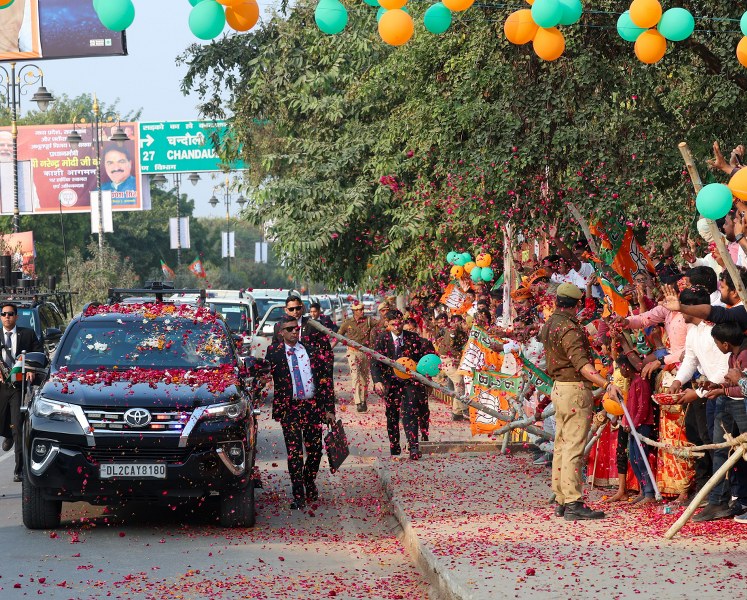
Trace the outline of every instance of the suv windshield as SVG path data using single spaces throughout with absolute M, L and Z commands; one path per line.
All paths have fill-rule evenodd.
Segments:
M 237 303 L 233 304 L 208 302 L 208 306 L 214 309 L 223 316 L 230 329 L 237 332 L 242 332 L 250 329 L 248 318 L 248 306 Z
M 152 319 L 98 319 L 94 321 L 78 321 L 57 354 L 56 368 L 66 367 L 70 370 L 99 367 L 124 369 L 133 367 L 150 368 L 180 368 L 215 367 L 232 363 L 230 343 L 225 330 L 218 322 L 202 323 L 180 318 L 167 317 Z

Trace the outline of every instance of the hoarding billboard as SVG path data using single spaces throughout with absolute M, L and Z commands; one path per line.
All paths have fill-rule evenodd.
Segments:
M 127 55 L 125 32 L 114 32 L 103 26 L 95 12 L 91 0 L 16 0 L 0 10 L 0 61 L 14 61 L 120 55 Z
M 41 214 L 59 212 L 89 212 L 91 208 L 91 192 L 96 190 L 96 177 L 99 166 L 93 141 L 93 128 L 89 125 L 78 125 L 74 127 L 82 139 L 77 150 L 72 150 L 66 139 L 73 129 L 74 125 L 39 125 L 18 127 L 18 155 L 19 209 L 22 214 Z M 131 140 L 122 144 L 108 141 L 117 123 L 101 124 L 102 139 L 100 147 L 101 168 L 100 173 L 102 191 L 111 191 L 113 211 L 150 210 L 150 192 L 147 177 L 141 176 L 137 150 L 139 144 L 137 123 L 120 123 L 122 128 Z M 13 214 L 14 184 L 12 150 L 12 139 L 9 128 L 0 128 L 0 214 Z

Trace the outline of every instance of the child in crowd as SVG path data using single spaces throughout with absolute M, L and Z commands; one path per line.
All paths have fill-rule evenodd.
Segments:
M 620 356 L 617 361 L 621 374 L 629 380 L 629 385 L 626 403 L 626 407 L 631 419 L 629 422 L 626 415 L 623 419 L 623 426 L 626 431 L 630 431 L 632 424 L 641 436 L 652 438 L 654 424 L 651 388 L 649 382 L 641 377 L 640 373 L 635 370 L 629 360 L 625 356 Z M 639 485 L 640 493 L 633 501 L 634 504 L 641 506 L 655 501 L 655 495 L 654 488 L 646 467 L 647 456 L 640 451 L 633 435 L 630 435 L 628 445 L 629 460 Z

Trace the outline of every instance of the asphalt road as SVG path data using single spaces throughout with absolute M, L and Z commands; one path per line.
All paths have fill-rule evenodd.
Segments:
M 259 465 L 264 487 L 257 491 L 257 524 L 253 529 L 227 530 L 216 525 L 218 517 L 217 501 L 176 506 L 139 504 L 115 508 L 63 503 L 63 523 L 56 531 L 27 531 L 21 522 L 21 484 L 12 482 L 13 453 L 0 453 L 0 597 L 4 599 L 38 596 L 57 598 L 229 598 L 244 597 L 274 599 L 322 597 L 353 598 L 426 598 L 429 587 L 410 561 L 398 537 L 401 532 L 391 514 L 371 465 L 364 456 L 352 456 L 340 472 L 331 477 L 325 458 L 319 475 L 320 501 L 303 512 L 289 510 L 290 484 L 285 461 L 285 448 L 279 426 L 271 420 L 266 406 L 260 418 Z M 345 389 L 346 366 L 342 349 L 337 350 L 336 377 Z

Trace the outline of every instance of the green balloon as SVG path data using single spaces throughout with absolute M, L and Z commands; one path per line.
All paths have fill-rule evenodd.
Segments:
M 480 267 L 475 266 L 472 270 L 470 274 L 470 277 L 472 281 L 478 283 L 482 281 L 482 270 L 484 270 Z
M 189 27 L 194 36 L 203 40 L 210 40 L 218 36 L 223 30 L 225 26 L 225 14 L 222 6 L 214 0 L 204 0 L 193 7 L 189 16 Z
M 206 1 L 204 0 L 189 0 L 190 4 L 194 7 L 195 6 L 201 2 Z
M 376 16 L 377 22 L 378 23 L 383 15 L 383 14 L 388 10 L 383 7 L 380 7 L 377 12 Z M 410 15 L 409 11 L 406 6 L 404 6 L 399 10 L 402 10 Z
M 493 279 L 494 275 L 494 270 L 490 267 L 483 267 L 481 270 L 481 277 L 482 281 L 487 282 L 491 281 Z
M 427 354 L 420 359 L 417 364 L 416 371 L 418 373 L 425 376 L 436 377 L 439 373 L 439 368 L 442 362 L 441 358 L 435 354 Z
M 95 8 L 97 14 L 102 24 L 107 28 L 113 31 L 123 31 L 132 25 L 135 17 L 135 9 L 132 0 L 109 0 L 105 2 L 100 1 L 96 3 Z
M 340 33 L 346 27 L 348 20 L 348 14 L 346 9 L 342 3 L 337 0 L 320 0 L 315 11 L 315 20 L 318 27 L 324 34 L 332 35 Z
M 379 0 L 364 0 L 364 2 L 370 6 L 375 7 L 379 7 L 380 5 L 378 1 Z
M 695 25 L 695 20 L 691 13 L 686 9 L 677 7 L 669 9 L 664 12 L 657 27 L 658 31 L 668 40 L 677 42 L 685 40 L 692 35 Z
M 571 25 L 577 23 L 581 18 L 583 11 L 581 0 L 560 0 L 561 10 L 561 18 L 559 22 L 560 25 Z
M 747 36 L 747 10 L 742 16 L 740 20 L 740 28 L 743 35 Z
M 467 263 L 472 261 L 473 259 L 470 253 L 466 252 L 461 254 L 462 257 L 464 262 L 461 264 L 463 265 Z
M 454 262 L 459 255 L 456 252 L 452 251 L 447 253 L 447 255 L 446 259 L 449 264 L 455 264 L 455 262 Z
M 552 28 L 559 24 L 562 17 L 563 12 L 561 4 L 558 0 L 535 0 L 532 6 L 531 11 L 532 18 L 539 27 L 548 28 Z
M 617 31 L 621 38 L 629 42 L 635 42 L 638 38 L 646 29 L 637 26 L 633 22 L 630 16 L 630 11 L 626 11 L 619 16 L 617 23 Z
M 728 186 L 714 182 L 703 187 L 696 197 L 696 206 L 699 212 L 703 217 L 714 220 L 722 218 L 731 210 L 733 200 L 732 193 Z
M 424 24 L 426 29 L 430 32 L 438 35 L 447 31 L 451 25 L 452 19 L 452 13 L 442 2 L 438 2 L 427 9 L 424 16 Z

